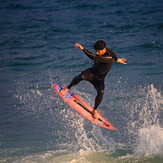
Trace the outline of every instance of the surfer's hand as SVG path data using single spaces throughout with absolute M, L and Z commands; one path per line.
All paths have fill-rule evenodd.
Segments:
M 83 50 L 84 48 L 84 47 L 77 43 L 75 43 L 74 47 L 75 45 L 75 47 L 80 49 Z
M 124 58 L 119 59 L 121 58 L 118 58 L 117 62 L 123 64 L 128 64 L 124 61 L 128 60 Z

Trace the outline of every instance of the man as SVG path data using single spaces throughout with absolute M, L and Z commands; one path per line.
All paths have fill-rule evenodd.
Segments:
M 110 70 L 113 64 L 113 59 L 117 62 L 123 64 L 128 64 L 124 62 L 127 60 L 124 58 L 119 59 L 114 52 L 110 49 L 106 47 L 106 43 L 104 41 L 100 40 L 95 43 L 94 48 L 96 52 L 96 55 L 91 53 L 92 52 L 87 51 L 84 47 L 77 43 L 75 45 L 76 48 L 78 48 L 84 52 L 88 57 L 94 61 L 94 63 L 92 67 L 85 70 L 80 74 L 74 78 L 71 82 L 67 87 L 67 88 L 62 89 L 61 92 L 63 94 L 69 90 L 69 89 L 83 80 L 89 81 L 93 85 L 97 92 L 97 97 L 96 95 L 94 107 L 92 114 L 93 118 L 97 119 L 97 111 L 96 111 L 99 105 L 103 98 L 105 85 L 104 82 L 105 77 Z

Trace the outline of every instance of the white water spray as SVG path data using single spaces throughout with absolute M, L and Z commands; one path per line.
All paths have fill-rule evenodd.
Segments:
M 136 120 L 132 119 L 133 123 L 132 122 L 130 126 L 130 132 L 133 133 L 137 133 L 135 134 L 136 138 L 136 142 L 135 145 L 133 149 L 134 153 L 133 155 L 135 156 L 145 155 L 143 156 L 156 155 L 163 156 L 163 130 L 161 122 L 159 116 L 162 110 L 163 100 L 161 92 L 157 92 L 159 91 L 153 86 L 155 85 L 151 85 L 144 89 L 140 91 L 146 95 L 144 97 L 141 102 L 140 98 L 139 101 L 136 101 L 137 105 L 134 106 L 134 111 L 131 113 L 138 112 L 138 119 Z M 131 115 L 133 119 L 133 117 L 135 116 Z

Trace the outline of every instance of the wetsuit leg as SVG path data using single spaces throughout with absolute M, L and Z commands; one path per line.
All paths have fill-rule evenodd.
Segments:
M 97 91 L 97 95 L 95 99 L 95 103 L 94 108 L 96 110 L 101 102 L 103 98 L 105 85 L 104 84 L 104 80 L 100 81 L 96 81 L 94 85 Z
M 75 85 L 76 85 L 81 81 L 83 80 L 81 74 L 80 74 L 75 77 L 73 79 L 69 85 L 66 87 L 69 89 Z
M 92 69 L 90 68 L 88 69 L 87 69 L 80 74 L 75 77 L 74 78 L 68 86 L 67 88 L 69 89 L 75 85 L 77 85 L 80 81 L 84 80 L 88 81 L 93 84 L 93 85 L 97 91 L 97 95 L 95 99 L 95 102 L 94 109 L 97 109 L 99 105 L 103 98 L 105 85 L 104 84 L 104 80 L 97 80 L 93 74 Z
M 67 88 L 69 89 L 75 85 L 77 85 L 80 81 L 84 80 L 91 81 L 93 76 L 93 74 L 90 68 L 88 69 L 87 69 L 80 74 L 75 77 L 74 78 L 68 86 Z

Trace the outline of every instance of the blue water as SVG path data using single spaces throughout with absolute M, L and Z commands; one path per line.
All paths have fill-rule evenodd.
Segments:
M 163 4 L 161 0 L 138 0 L 134 1 L 125 0 L 121 1 L 117 0 L 112 1 L 108 0 L 103 0 L 99 1 L 93 0 L 88 1 L 84 0 L 79 1 L 75 0 L 35 0 L 31 1 L 27 0 L 1 0 L 0 11 L 0 102 L 0 162 L 6 163 L 10 162 L 19 163 L 49 162 L 58 163 L 91 163 L 95 162 L 99 163 L 144 162 L 163 163 L 163 157 L 163 54 Z M 90 122 L 82 117 L 61 100 L 54 90 L 52 84 L 58 83 L 64 86 L 68 85 L 72 78 L 85 69 L 92 66 L 92 62 L 83 52 L 73 47 L 76 41 L 93 53 L 94 51 L 93 47 L 95 42 L 100 39 L 104 40 L 107 44 L 107 47 L 113 50 L 119 58 L 123 57 L 127 58 L 127 65 L 115 63 L 106 78 L 105 84 L 106 86 L 104 98 L 98 109 L 99 112 L 115 127 L 115 131 L 104 129 Z M 79 85 L 72 88 L 72 91 L 82 98 L 92 106 L 96 95 L 94 88 L 88 83 L 83 81 Z

